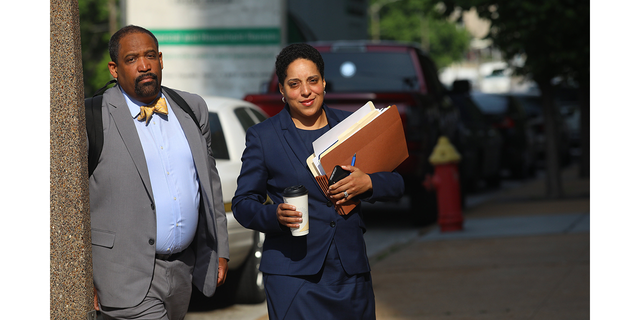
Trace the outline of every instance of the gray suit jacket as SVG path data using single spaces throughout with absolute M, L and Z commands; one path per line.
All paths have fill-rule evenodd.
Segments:
M 94 283 L 103 306 L 120 308 L 134 306 L 140 303 L 149 290 L 155 263 L 156 220 L 154 199 L 144 153 L 132 118 L 120 88 L 116 86 L 106 91 L 103 96 L 102 111 L 104 138 L 104 146 L 96 169 L 89 179 Z M 196 259 L 193 274 L 193 284 L 208 297 L 216 291 L 218 262 L 218 257 L 229 258 L 229 252 L 226 216 L 223 203 L 220 180 L 212 154 L 208 112 L 205 102 L 200 96 L 176 90 L 192 109 L 199 120 L 201 131 L 187 113 L 165 94 L 171 107 L 182 127 L 191 150 L 200 183 L 201 202 L 196 236 L 188 250 L 194 250 Z

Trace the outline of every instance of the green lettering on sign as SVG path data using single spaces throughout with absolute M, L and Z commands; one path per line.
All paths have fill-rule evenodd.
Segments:
M 280 45 L 280 28 L 239 28 L 237 29 L 208 29 L 186 30 L 151 30 L 158 40 L 159 44 L 164 45 Z

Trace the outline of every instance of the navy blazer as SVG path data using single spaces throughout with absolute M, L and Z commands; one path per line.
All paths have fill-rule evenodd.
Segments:
M 266 233 L 260 270 L 265 273 L 287 275 L 313 275 L 320 271 L 332 240 L 334 240 L 344 269 L 350 275 L 369 272 L 370 268 L 367 257 L 363 235 L 366 229 L 361 214 L 360 204 L 348 215 L 342 216 L 337 213 L 332 203 L 319 186 L 307 165 L 306 160 L 310 155 L 304 146 L 286 106 L 281 112 L 259 124 L 250 127 L 246 136 L 246 146 L 242 158 L 242 168 L 237 181 L 238 186 L 232 202 L 233 213 L 238 222 L 245 227 Z M 295 185 L 304 185 L 309 191 L 309 234 L 305 236 L 293 237 L 289 228 L 280 224 L 277 219 L 277 205 L 284 202 L 282 195 L 285 188 Z M 400 198 L 404 192 L 404 183 L 402 178 L 397 172 L 382 172 L 370 174 L 374 192 L 365 201 L 370 202 Z M 323 105 L 330 127 L 334 126 L 348 116 L 349 112 L 329 108 Z M 274 204 L 264 205 L 268 195 Z

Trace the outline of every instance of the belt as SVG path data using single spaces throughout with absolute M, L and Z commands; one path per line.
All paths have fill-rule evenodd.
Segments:
M 155 258 L 161 260 L 171 261 L 177 259 L 180 254 L 182 254 L 182 252 L 177 252 L 179 253 L 167 254 L 160 254 L 156 253 Z
M 172 254 L 157 254 L 156 252 L 155 258 L 157 259 L 164 260 L 168 260 L 169 258 Z

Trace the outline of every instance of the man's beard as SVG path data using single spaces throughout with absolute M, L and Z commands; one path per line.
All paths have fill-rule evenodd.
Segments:
M 135 85 L 135 92 L 137 96 L 142 97 L 149 97 L 156 96 L 160 90 L 160 86 L 157 75 L 153 73 L 147 73 L 136 78 Z M 143 84 L 139 83 L 145 78 L 150 78 L 154 79 L 154 81 Z

